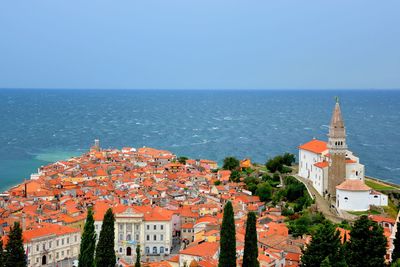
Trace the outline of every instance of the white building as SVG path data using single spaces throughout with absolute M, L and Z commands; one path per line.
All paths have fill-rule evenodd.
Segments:
M 80 230 L 75 228 L 47 223 L 42 223 L 41 228 L 37 228 L 32 230 L 27 230 L 23 232 L 24 246 L 27 256 L 28 266 L 55 266 L 60 262 L 66 259 L 71 259 L 69 260 L 77 259 L 79 253 L 81 237 Z
M 360 164 L 359 159 L 352 152 L 347 149 L 346 138 L 346 133 L 339 103 L 337 102 L 334 109 L 329 129 L 328 142 L 314 139 L 304 144 L 299 146 L 299 171 L 298 175 L 308 180 L 320 195 L 335 203 L 337 209 L 351 211 L 364 211 L 369 209 L 370 205 L 383 206 L 388 206 L 388 200 L 387 196 L 371 189 L 364 182 L 364 165 Z
M 136 259 L 136 246 L 140 243 L 142 257 L 144 259 L 148 256 L 154 256 L 169 255 L 172 248 L 173 235 L 173 222 L 172 218 L 173 212 L 156 207 L 140 206 L 130 206 L 123 211 L 115 214 L 115 250 L 118 258 L 122 259 L 129 263 L 134 263 Z M 101 228 L 101 223 L 97 222 L 95 223 L 99 225 L 98 228 Z

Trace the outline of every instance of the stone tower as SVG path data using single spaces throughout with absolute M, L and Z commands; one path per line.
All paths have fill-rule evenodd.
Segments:
M 328 146 L 330 157 L 330 161 L 328 171 L 328 193 L 333 200 L 336 198 L 336 186 L 340 184 L 345 180 L 346 176 L 346 164 L 345 162 L 347 149 L 345 129 L 344 122 L 342 116 L 339 102 L 337 97 L 336 102 L 333 113 L 329 129 L 328 140 Z

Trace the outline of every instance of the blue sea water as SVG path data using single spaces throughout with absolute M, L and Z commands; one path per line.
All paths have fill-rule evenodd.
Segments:
M 207 158 L 221 162 L 224 157 L 232 155 L 241 158 L 248 157 L 257 162 L 264 162 L 268 158 L 284 152 L 297 153 L 298 146 L 314 137 L 325 140 L 334 104 L 334 96 L 339 96 L 347 130 L 349 148 L 355 153 L 366 166 L 366 174 L 400 184 L 400 158 L 398 154 L 400 146 L 400 91 L 365 90 L 325 91 L 301 91 L 289 90 L 283 91 L 221 90 L 217 91 L 205 90 L 192 91 L 170 90 L 10 90 L 2 89 L 0 95 L 0 190 L 4 190 L 28 178 L 38 167 L 54 161 L 83 153 L 91 146 L 95 138 L 99 138 L 103 148 L 130 146 L 136 147 L 147 146 L 170 150 L 176 154 L 197 158 Z

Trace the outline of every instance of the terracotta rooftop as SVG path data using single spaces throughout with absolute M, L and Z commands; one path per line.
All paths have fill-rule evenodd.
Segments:
M 300 149 L 308 151 L 315 153 L 320 154 L 328 149 L 327 146 L 327 142 L 315 139 L 314 139 L 310 141 L 309 142 L 299 146 L 299 150 Z
M 366 185 L 363 181 L 356 179 L 346 179 L 346 180 L 336 187 L 336 189 L 352 191 L 367 191 L 372 189 Z

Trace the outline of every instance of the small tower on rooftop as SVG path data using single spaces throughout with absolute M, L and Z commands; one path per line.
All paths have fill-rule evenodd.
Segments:
M 100 140 L 99 139 L 95 139 L 94 142 L 94 146 L 91 148 L 96 151 L 100 151 L 101 150 L 100 145 Z
M 346 164 L 345 162 L 347 149 L 346 138 L 346 133 L 341 111 L 338 97 L 336 97 L 336 102 L 330 124 L 328 138 L 328 146 L 330 157 L 330 162 L 328 170 L 328 193 L 333 200 L 336 198 L 336 186 L 340 184 L 345 180 L 346 176 Z

